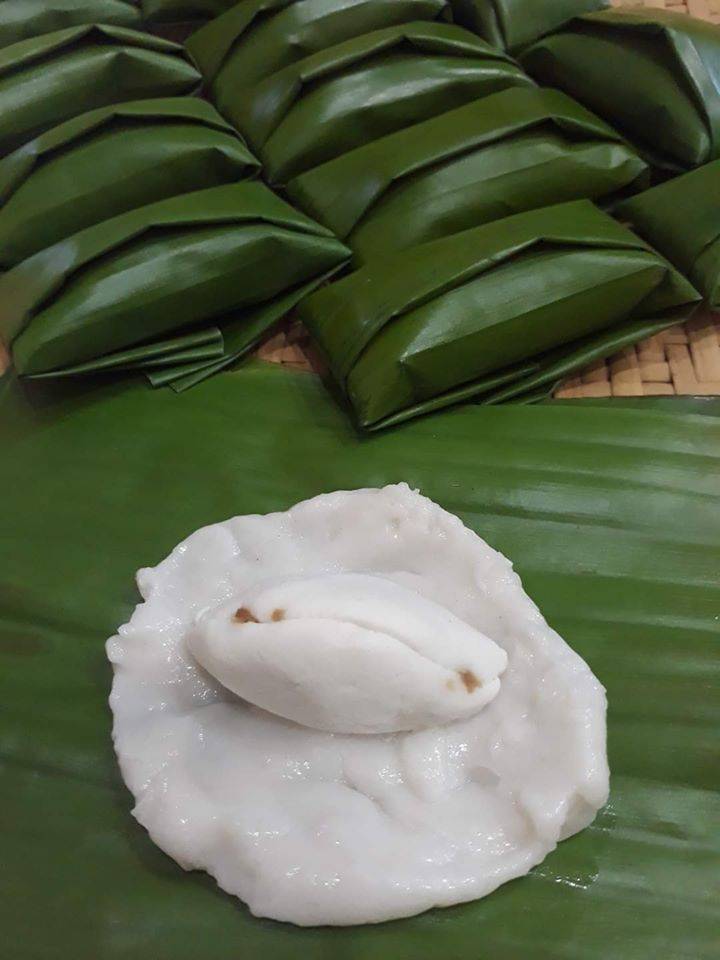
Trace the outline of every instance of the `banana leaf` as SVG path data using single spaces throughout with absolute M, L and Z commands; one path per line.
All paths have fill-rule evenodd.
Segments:
M 53 0 L 52 4 L 44 0 L 1 0 L 0 5 L 0 48 L 29 38 L 69 27 L 91 23 L 101 23 L 139 29 L 142 23 L 139 9 L 129 0 Z
M 305 284 L 343 262 L 350 252 L 325 229 L 291 208 L 260 183 L 248 182 L 202 190 L 139 208 L 87 229 L 23 261 L 0 278 L 0 333 L 12 346 L 13 363 L 22 375 L 54 372 L 179 333 L 234 310 L 251 325 L 256 322 L 253 311 L 266 309 L 298 285 Z
M 4 453 L 0 521 L 0 672 L 4 886 L 0 912 L 4 941 L 13 960 L 199 960 L 330 960 L 560 960 L 716 960 L 720 905 L 717 895 L 720 771 L 718 767 L 717 580 L 720 536 L 720 421 L 711 416 L 643 410 L 575 405 L 465 407 L 406 425 L 403 429 L 360 439 L 314 377 L 256 364 L 216 378 L 180 398 L 132 384 L 29 386 L 8 381 L 0 401 L 0 444 Z M 400 481 L 422 489 L 512 559 L 526 587 L 550 622 L 587 661 L 607 688 L 611 798 L 594 825 L 561 845 L 527 876 L 474 903 L 391 923 L 345 929 L 301 928 L 256 919 L 203 874 L 185 872 L 157 849 L 130 815 L 132 799 L 122 784 L 111 745 L 108 696 L 112 674 L 102 644 L 137 603 L 132 577 L 137 567 L 156 563 L 191 530 L 235 514 L 276 511 L 321 492 Z
M 201 78 L 181 46 L 137 31 L 105 25 L 90 25 L 70 28 L 16 43 L 0 52 L 0 155 L 7 153 L 50 128 L 91 109 L 126 100 L 187 94 L 201 82 Z
M 682 312 L 689 313 L 699 297 L 690 284 L 632 233 L 585 200 L 523 213 L 377 260 L 313 295 L 300 306 L 300 315 L 326 357 L 336 381 L 349 400 L 360 428 L 375 429 L 482 392 L 497 403 L 493 388 L 538 388 L 537 370 L 569 372 L 562 366 L 564 350 L 587 356 L 588 339 L 609 337 L 614 344 L 624 324 L 646 321 L 668 325 Z
M 516 52 L 547 34 L 555 31 L 575 16 L 603 9 L 609 6 L 608 0 L 532 0 L 532 4 L 524 0 L 451 0 L 455 22 L 475 32 L 490 43 L 502 49 Z
M 539 41 L 522 55 L 523 66 L 540 82 L 560 87 L 620 130 L 659 167 L 677 171 L 705 163 L 720 156 L 720 26 L 669 11 L 655 10 L 646 12 L 605 11 L 576 18 L 556 34 Z
M 581 198 L 600 200 L 647 183 L 647 166 L 611 128 L 562 93 L 547 89 L 513 88 L 479 100 L 351 151 L 290 181 L 285 189 L 294 202 L 329 228 L 353 249 L 358 263 L 533 208 Z
M 39 374 L 32 378 L 37 380 L 140 369 L 146 372 L 159 368 L 172 367 L 189 363 L 204 363 L 218 359 L 224 355 L 224 341 L 222 333 L 218 327 L 208 327 L 190 333 L 119 351 L 98 359 L 47 374 Z
M 254 176 L 260 167 L 236 133 L 209 104 L 195 97 L 137 101 L 94 110 L 54 128 L 0 160 L 0 268 L 6 270 L 42 249 L 103 220 L 158 200 Z
M 203 22 L 221 15 L 233 6 L 238 0 L 138 0 L 144 21 L 150 25 L 172 23 L 191 23 L 195 21 Z
M 720 308 L 720 161 L 716 161 L 653 188 L 618 206 L 617 216 L 630 222 L 631 226 L 688 277 L 713 308 Z
M 447 0 L 377 0 L 242 0 L 227 12 L 202 28 L 188 40 L 187 46 L 208 82 L 232 90 L 236 88 L 242 91 L 290 64 L 344 41 L 384 27 L 415 21 L 449 19 L 449 6 Z
M 241 130 L 264 162 L 264 172 L 271 182 L 280 183 L 357 146 L 487 94 L 515 86 L 534 85 L 513 60 L 457 26 L 440 23 L 412 23 L 379 30 L 339 44 L 282 69 L 249 89 L 236 83 L 225 84 L 220 76 L 211 88 L 216 107 Z

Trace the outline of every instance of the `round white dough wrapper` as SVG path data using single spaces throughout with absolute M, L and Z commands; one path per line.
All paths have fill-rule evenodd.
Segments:
M 437 504 L 401 485 L 320 495 L 281 513 L 237 517 L 196 531 L 155 568 L 138 571 L 138 585 L 144 601 L 106 646 L 115 673 L 110 701 L 114 716 L 113 737 L 123 776 L 136 801 L 133 814 L 159 846 L 185 868 L 207 870 L 223 889 L 245 901 L 254 914 L 304 925 L 378 922 L 482 897 L 541 862 L 558 842 L 588 825 L 608 796 L 604 689 L 584 662 L 546 622 L 524 590 L 509 561 Z M 190 651 L 189 640 L 200 618 L 234 598 L 283 580 L 355 574 L 380 576 L 439 605 L 506 651 L 507 662 L 495 697 L 469 718 L 410 732 L 341 734 L 311 728 L 262 710 L 229 691 L 201 667 Z

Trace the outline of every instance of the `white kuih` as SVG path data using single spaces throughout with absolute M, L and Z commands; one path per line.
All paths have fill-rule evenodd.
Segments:
M 588 825 L 608 797 L 608 771 L 605 740 L 606 693 L 583 660 L 547 625 L 507 560 L 435 503 L 401 485 L 321 495 L 280 514 L 240 516 L 196 531 L 155 568 L 140 570 L 137 582 L 145 601 L 106 646 L 115 671 L 112 695 L 115 746 L 125 781 L 137 799 L 134 814 L 158 845 L 187 869 L 205 869 L 227 891 L 243 899 L 255 914 L 306 925 L 377 922 L 477 898 L 535 866 L 563 839 Z

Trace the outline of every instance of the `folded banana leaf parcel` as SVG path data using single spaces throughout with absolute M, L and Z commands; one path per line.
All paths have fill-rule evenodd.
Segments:
M 522 0 L 451 0 L 455 21 L 473 31 L 495 46 L 514 53 L 543 36 L 556 30 L 569 20 L 578 15 L 603 9 L 610 5 L 607 0 Z
M 522 54 L 522 63 L 537 81 L 561 88 L 615 126 L 657 166 L 675 171 L 701 165 L 720 156 L 720 26 L 685 15 L 658 10 L 645 12 L 605 11 L 576 18 L 555 34 L 541 40 Z
M 326 230 L 296 211 L 258 182 L 245 182 L 186 194 L 142 207 L 89 228 L 37 254 L 0 277 L 0 337 L 10 343 L 17 372 L 27 375 L 90 372 L 116 366 L 136 366 L 197 358 L 191 348 L 201 346 L 202 359 L 207 359 L 207 342 L 220 343 L 215 358 L 248 349 L 288 305 L 345 260 L 349 251 Z M 230 343 L 219 337 L 215 320 L 221 317 L 230 330 Z M 186 333 L 188 341 L 177 340 Z
M 648 190 L 619 205 L 617 209 L 617 216 L 629 222 L 632 228 L 684 273 L 713 308 L 720 309 L 720 159 Z
M 230 90 L 234 85 L 242 90 L 290 64 L 342 42 L 385 27 L 416 21 L 449 20 L 451 16 L 448 0 L 308 0 L 241 0 L 228 10 L 195 33 L 186 43 L 208 82 Z
M 101 23 L 139 29 L 142 24 L 139 8 L 130 0 L 54 0 L 50 3 L 46 0 L 3 0 L 0 4 L 0 48 L 32 37 L 83 24 Z
M 198 98 L 180 97 L 134 101 L 91 111 L 46 132 L 0 160 L 0 269 L 6 270 L 35 253 L 90 226 L 133 209 L 165 198 L 252 177 L 258 172 L 259 162 L 252 156 L 235 131 L 210 104 Z
M 90 25 L 69 28 L 17 43 L 0 51 L 0 155 L 7 153 L 52 127 L 89 110 L 126 100 L 187 94 L 198 86 L 202 79 L 184 49 L 180 45 L 133 30 L 105 25 Z
M 361 428 L 377 429 L 463 399 L 480 396 L 484 402 L 495 402 L 533 392 L 586 362 L 654 332 L 690 313 L 699 296 L 690 283 L 638 238 L 587 201 L 577 201 L 517 215 L 379 259 L 314 294 L 300 306 L 300 316 L 317 341 Z
M 647 165 L 610 127 L 559 91 L 533 88 L 513 88 L 481 99 L 353 150 L 292 180 L 285 189 L 294 202 L 329 228 L 353 249 L 357 263 L 528 210 L 576 199 L 607 200 L 647 184 Z
M 221 74 L 211 88 L 216 107 L 242 132 L 263 161 L 265 176 L 273 183 L 282 183 L 355 147 L 488 94 L 514 86 L 534 85 L 513 60 L 463 29 L 451 24 L 418 22 L 382 29 L 338 44 L 282 69 L 251 87 L 235 81 L 226 83 Z

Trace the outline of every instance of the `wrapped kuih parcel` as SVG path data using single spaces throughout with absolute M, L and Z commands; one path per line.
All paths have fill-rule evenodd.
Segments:
M 493 45 L 514 53 L 545 35 L 556 30 L 573 17 L 606 8 L 609 0 L 461 0 L 451 0 L 455 21 L 476 33 Z
M 17 43 L 0 51 L 0 155 L 7 153 L 52 127 L 89 110 L 114 103 L 135 99 L 181 95 L 191 92 L 201 81 L 201 77 L 180 45 L 137 31 L 105 25 L 92 25 L 69 28 Z
M 243 92 L 271 74 L 297 61 L 342 42 L 382 28 L 415 21 L 451 20 L 449 0 L 307 0 L 242 0 L 236 4 L 226 3 L 231 9 L 204 26 L 189 39 L 187 45 L 205 78 L 215 88 Z
M 636 236 L 587 201 L 583 200 L 519 214 L 375 261 L 319 291 L 301 305 L 300 315 L 320 346 L 362 429 L 376 429 L 472 396 L 490 403 L 513 397 L 533 398 L 535 392 L 577 367 L 651 334 L 689 314 L 699 298 L 692 285 Z
M 209 103 L 193 96 L 135 101 L 90 111 L 42 134 L 0 160 L 0 269 L 7 270 L 29 256 L 96 223 L 164 198 L 253 177 L 260 166 L 236 133 Z
M 11 344 L 14 364 L 19 374 L 56 374 L 97 371 L 114 367 L 146 367 L 228 361 L 254 344 L 266 329 L 300 297 L 346 260 L 349 251 L 326 230 L 290 207 L 259 182 L 245 182 L 186 194 L 142 207 L 89 228 L 37 254 L 0 277 L 0 337 Z M 214 321 L 223 318 L 222 330 Z
M 0 48 L 32 37 L 83 24 L 101 23 L 139 29 L 142 23 L 139 9 L 132 0 L 54 0 L 50 3 L 46 0 L 3 0 L 0 4 Z
M 296 178 L 287 185 L 288 196 L 306 212 L 326 225 L 354 251 L 356 263 L 531 209 L 576 199 L 611 200 L 623 191 L 640 188 L 647 183 L 647 165 L 610 127 L 559 91 L 535 88 L 512 88 L 476 101 L 353 150 Z
M 604 11 L 575 18 L 560 31 L 539 41 L 522 54 L 522 63 L 537 81 L 560 88 L 615 126 L 657 166 L 675 170 L 701 165 L 720 156 L 720 26 L 685 15 L 658 10 L 645 12 Z
M 712 308 L 720 310 L 720 159 L 653 188 L 619 205 L 616 216 L 628 221 L 633 228 L 688 277 Z
M 240 130 L 263 161 L 265 175 L 274 183 L 283 183 L 302 172 L 369 141 L 444 112 L 471 100 L 513 86 L 534 85 L 513 60 L 467 31 L 449 23 L 414 23 L 382 29 L 338 44 L 277 71 L 254 86 L 244 86 L 235 81 L 226 84 L 220 74 L 211 88 L 216 107 Z

